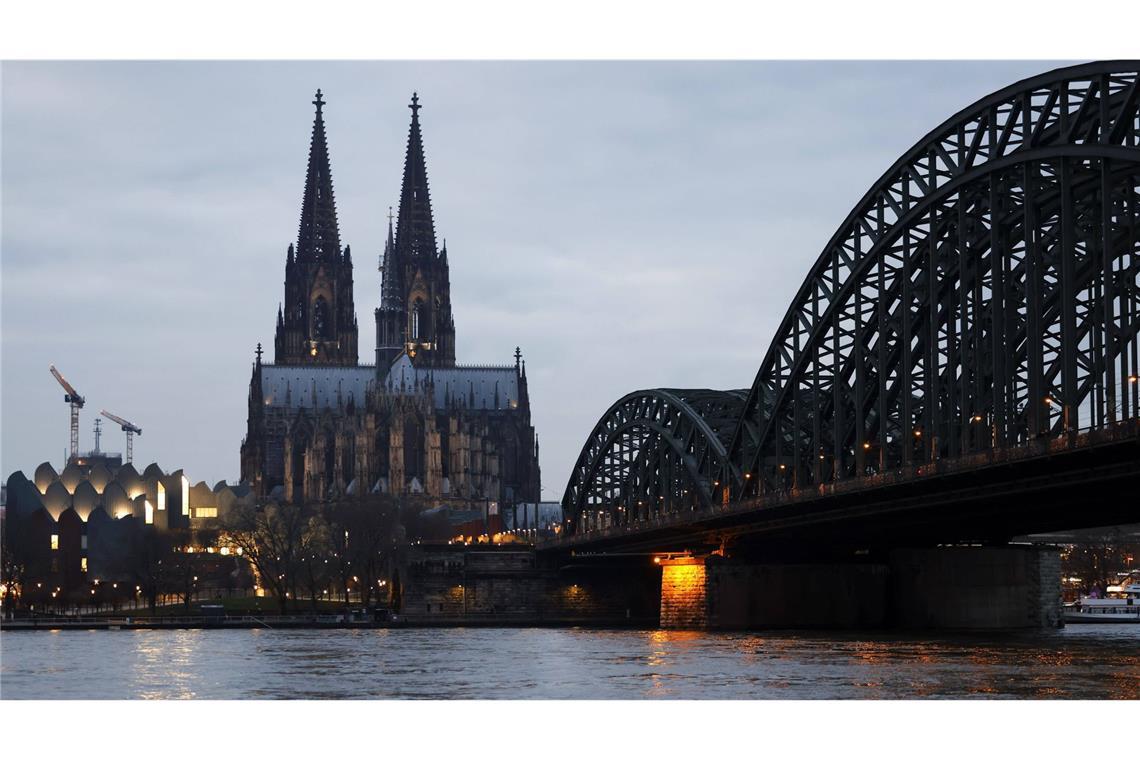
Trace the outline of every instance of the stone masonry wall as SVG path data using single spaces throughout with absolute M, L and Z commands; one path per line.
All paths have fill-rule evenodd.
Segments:
M 1006 629 L 1056 627 L 1061 619 L 1060 596 L 1060 562 L 1058 549 L 1032 546 L 1005 546 L 1001 547 L 962 547 L 897 550 L 890 557 L 892 619 L 895 624 L 903 628 L 982 629 Z
M 709 627 L 716 629 L 772 628 L 871 628 L 884 626 L 886 614 L 887 567 L 880 564 L 812 565 L 742 565 L 710 558 L 708 587 L 709 601 Z
M 659 608 L 660 572 L 656 566 L 645 563 L 613 567 L 581 563 L 572 567 L 538 567 L 534 552 L 529 548 L 446 545 L 415 547 L 400 569 L 404 604 L 400 613 L 407 622 L 425 623 L 500 622 L 656 626 Z
M 660 627 L 672 629 L 707 629 L 709 622 L 708 577 L 704 558 L 684 558 L 686 559 L 668 560 L 662 562 L 660 613 Z

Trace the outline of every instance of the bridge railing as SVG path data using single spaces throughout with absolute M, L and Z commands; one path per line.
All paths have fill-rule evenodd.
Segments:
M 1066 433 L 1039 437 L 1021 445 L 990 449 L 907 467 L 898 467 L 805 488 L 792 488 L 766 492 L 757 499 L 768 503 L 772 498 L 789 497 L 794 500 L 809 493 L 822 496 L 840 494 L 908 482 L 931 476 L 976 470 L 988 466 L 1022 460 L 1135 438 L 1140 432 L 1140 420 L 1131 419 L 1108 426 L 1075 428 Z M 755 507 L 756 499 L 748 501 Z

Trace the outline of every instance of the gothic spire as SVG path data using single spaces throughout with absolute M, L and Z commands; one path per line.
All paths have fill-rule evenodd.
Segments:
M 313 127 L 297 246 L 297 258 L 331 258 L 340 256 L 341 251 L 328 152 L 322 110 L 325 103 L 318 88 L 315 100 L 316 112 Z
M 412 111 L 402 185 L 395 245 L 401 259 L 408 261 L 420 256 L 436 256 L 435 235 L 418 113 L 420 108 L 418 95 L 414 92 L 409 107 Z
M 392 210 L 390 206 L 388 217 L 388 234 L 380 267 L 382 275 L 381 309 L 387 309 L 402 310 L 401 290 L 399 280 L 399 269 L 395 254 L 395 248 Z

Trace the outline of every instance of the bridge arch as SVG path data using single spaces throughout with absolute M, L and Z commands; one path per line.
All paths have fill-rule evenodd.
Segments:
M 631 392 L 611 406 L 591 431 L 574 467 L 563 498 L 563 511 L 568 529 L 573 532 L 653 520 L 656 516 L 684 510 L 707 509 L 725 494 L 735 472 L 728 461 L 726 445 L 745 401 L 746 390 L 731 391 L 655 389 Z
M 1140 128 L 1137 62 L 1107 62 L 1063 69 L 1017 83 L 969 106 L 928 134 L 886 172 L 845 219 L 805 279 L 761 365 L 729 447 L 729 459 L 744 474 L 731 497 L 821 483 L 1136 416 L 1140 304 Z
M 842 222 L 799 287 L 748 391 L 641 390 L 621 398 L 598 422 L 582 450 L 563 498 L 568 534 L 637 523 L 684 510 L 699 511 L 772 493 L 794 492 L 885 471 L 918 472 L 929 462 L 1102 428 L 1140 415 L 1140 61 L 1110 61 L 1064 68 L 1013 84 L 963 109 L 923 137 L 880 177 Z

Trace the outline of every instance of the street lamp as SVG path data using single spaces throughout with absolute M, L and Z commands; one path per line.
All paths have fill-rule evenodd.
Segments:
M 1046 405 L 1050 407 L 1057 405 L 1061 406 L 1062 410 L 1062 419 L 1064 431 L 1066 434 L 1070 431 L 1069 408 L 1069 404 L 1059 401 L 1050 394 L 1045 395 L 1044 401 Z

